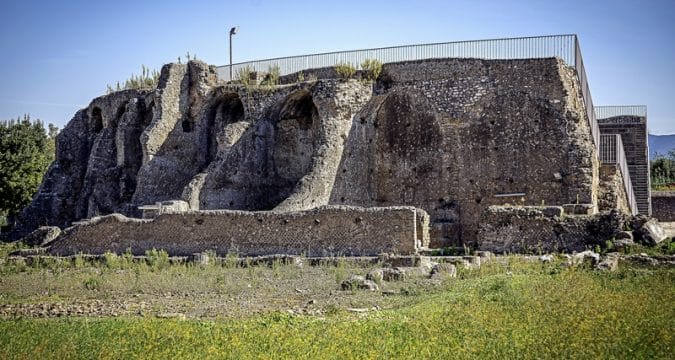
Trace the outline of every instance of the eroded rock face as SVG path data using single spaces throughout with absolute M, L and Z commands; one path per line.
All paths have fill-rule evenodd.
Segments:
M 138 206 L 171 200 L 184 200 L 193 211 L 213 209 L 299 211 L 326 205 L 384 206 L 411 205 L 429 212 L 432 247 L 452 246 L 476 241 L 481 211 L 489 206 L 518 203 L 528 205 L 582 203 L 597 206 L 598 165 L 575 74 L 558 59 L 506 60 L 447 59 L 387 64 L 376 84 L 355 80 L 326 79 L 269 87 L 246 87 L 218 83 L 214 68 L 198 61 L 164 66 L 156 91 L 122 91 L 94 99 L 88 108 L 79 111 L 58 137 L 57 156 L 32 204 L 23 211 L 12 237 L 19 237 L 42 225 L 68 226 L 75 220 L 113 213 L 139 217 Z M 515 197 L 502 197 L 506 194 L 522 194 Z

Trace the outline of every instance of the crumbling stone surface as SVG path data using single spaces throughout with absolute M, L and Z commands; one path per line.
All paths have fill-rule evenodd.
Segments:
M 600 168 L 599 175 L 600 173 L 600 182 L 598 198 L 598 211 L 609 211 L 613 209 L 617 209 L 630 215 L 631 213 L 623 181 L 623 177 L 619 168 L 615 165 L 607 165 L 603 164 Z
M 141 217 L 138 207 L 171 200 L 184 200 L 191 210 L 298 211 L 326 205 L 379 206 L 413 206 L 426 210 L 430 217 L 418 217 L 420 227 L 425 220 L 430 227 L 430 247 L 460 246 L 464 243 L 477 243 L 481 214 L 489 205 L 589 203 L 592 212 L 597 207 L 598 165 L 575 73 L 558 58 L 519 60 L 442 59 L 386 64 L 377 83 L 337 79 L 326 72 L 328 78 L 269 87 L 248 87 L 218 83 L 214 68 L 198 61 L 164 66 L 156 91 L 121 91 L 95 99 L 87 108 L 79 111 L 58 137 L 57 156 L 32 204 L 22 212 L 12 238 L 19 238 L 43 224 L 65 227 L 78 220 L 113 213 Z
M 353 121 L 331 197 L 331 202 L 365 206 L 404 204 L 421 207 L 431 215 L 431 247 L 461 246 L 461 242 L 476 243 L 480 213 L 490 205 L 517 204 L 562 204 L 576 202 L 595 204 L 597 195 L 597 163 L 590 131 L 574 74 L 557 59 L 507 60 L 444 59 L 403 63 L 385 64 L 373 97 L 361 110 Z
M 631 216 L 616 210 L 593 215 L 561 216 L 547 216 L 541 207 L 519 207 L 491 206 L 484 212 L 480 229 L 480 249 L 500 253 L 508 252 L 512 253 L 565 252 L 569 253 L 582 251 L 597 246 L 605 246 L 607 241 L 613 241 L 616 245 L 625 246 L 630 246 L 633 241 L 629 236 L 635 237 L 647 245 L 653 245 L 665 238 L 659 231 L 658 223 L 654 219 L 641 215 Z M 627 228 L 631 230 L 626 234 Z
M 306 211 L 281 212 L 277 211 L 257 212 L 219 210 L 160 214 L 156 219 L 133 219 L 117 214 L 94 218 L 67 229 L 52 243 L 48 251 L 51 255 L 71 255 L 79 253 L 100 254 L 110 251 L 120 254 L 128 250 L 135 255 L 143 255 L 147 249 L 164 249 L 172 256 L 191 256 L 195 253 L 211 250 L 219 255 L 234 254 L 242 256 L 253 256 L 279 254 L 290 254 L 312 256 L 372 256 L 382 253 L 413 254 L 429 244 L 421 242 L 425 237 L 417 232 L 418 225 L 417 217 L 424 214 L 423 210 L 410 207 L 364 208 L 341 206 L 328 206 Z

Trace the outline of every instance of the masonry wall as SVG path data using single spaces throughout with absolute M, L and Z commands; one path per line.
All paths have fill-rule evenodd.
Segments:
M 132 219 L 116 214 L 100 217 L 67 229 L 49 248 L 49 253 L 57 255 L 71 255 L 79 253 L 102 254 L 107 251 L 122 253 L 129 249 L 136 255 L 142 255 L 148 249 L 162 249 L 174 256 L 185 256 L 211 249 L 220 255 L 232 253 L 244 256 L 279 254 L 303 254 L 309 256 L 356 255 L 361 256 L 385 253 L 414 254 L 422 247 L 428 246 L 428 215 L 422 210 L 410 207 L 364 208 L 337 206 L 329 206 L 306 211 L 292 212 L 197 211 L 178 214 L 163 214 L 152 220 Z
M 138 217 L 137 206 L 168 200 L 185 200 L 192 210 L 300 211 L 326 205 L 348 205 L 368 207 L 411 206 L 424 209 L 431 215 L 431 247 L 457 246 L 477 242 L 481 212 L 490 205 L 518 204 L 527 205 L 581 203 L 592 209 L 597 206 L 599 167 L 575 72 L 558 58 L 517 60 L 442 59 L 386 64 L 376 84 L 358 80 L 322 79 L 275 86 L 250 87 L 216 82 L 215 69 L 197 61 L 164 66 L 157 90 L 149 92 L 118 92 L 95 99 L 89 107 L 80 111 L 59 136 L 57 157 L 32 205 L 22 213 L 17 237 L 41 225 L 67 226 L 74 220 L 117 212 Z
M 412 205 L 425 209 L 431 216 L 432 247 L 459 246 L 464 242 L 476 242 L 481 212 L 490 205 L 513 204 L 538 205 L 542 203 L 558 205 L 578 202 L 596 205 L 598 165 L 589 127 L 573 71 L 557 59 L 508 60 L 441 59 L 385 65 L 371 100 L 354 118 L 331 197 L 331 203 L 367 206 Z M 524 195 L 500 197 L 514 192 Z
M 662 222 L 675 222 L 675 192 L 671 191 L 653 191 L 651 196 L 652 208 L 652 216 Z
M 647 121 L 645 117 L 629 116 L 620 116 L 598 120 L 600 131 L 603 134 L 620 134 L 623 144 L 629 171 L 639 213 L 647 215 L 651 215 L 652 211 L 651 207 L 650 186 L 648 148 L 647 133 Z
M 609 211 L 613 209 L 617 209 L 627 214 L 631 214 L 632 212 L 629 205 L 623 181 L 622 173 L 617 165 L 604 164 L 600 166 L 599 176 L 600 174 L 599 183 L 598 208 L 599 211 Z
M 593 215 L 566 216 L 561 207 L 524 207 L 492 206 L 484 210 L 480 227 L 479 249 L 499 253 L 534 253 L 569 252 L 582 251 L 597 245 L 604 246 L 606 240 L 611 239 L 620 231 L 624 229 L 627 217 L 617 211 Z

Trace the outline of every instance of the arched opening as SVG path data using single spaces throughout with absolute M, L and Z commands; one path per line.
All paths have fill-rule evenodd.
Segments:
M 212 103 L 207 114 L 208 134 L 206 139 L 207 143 L 207 164 L 215 158 L 219 151 L 219 147 L 225 146 L 228 140 L 223 137 L 226 136 L 224 129 L 229 125 L 244 120 L 245 116 L 244 107 L 242 101 L 236 93 L 229 93 L 216 98 Z
M 318 127 L 319 123 L 318 112 L 309 91 L 301 90 L 289 96 L 284 103 L 279 114 L 278 120 L 275 124 L 273 159 L 277 175 L 283 179 L 294 184 L 310 171 L 312 164 L 312 158 L 316 148 L 319 135 Z
M 99 107 L 95 107 L 92 109 L 91 118 L 91 125 L 92 129 L 95 133 L 99 133 L 103 128 L 103 124 L 102 113 L 101 109 Z

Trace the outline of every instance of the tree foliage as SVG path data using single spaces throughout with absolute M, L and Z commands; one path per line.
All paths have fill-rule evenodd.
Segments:
M 675 149 L 669 151 L 668 156 L 661 156 L 651 162 L 650 167 L 651 179 L 652 187 L 656 189 L 666 189 L 675 188 Z
M 15 120 L 5 121 L 0 121 L 0 216 L 13 216 L 19 213 L 23 208 L 29 204 L 40 183 L 45 172 L 55 156 L 55 139 L 58 129 L 53 124 L 48 124 L 48 132 L 40 120 L 32 121 L 28 115 L 24 115 L 23 119 L 19 118 Z

